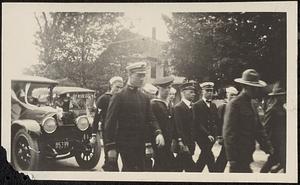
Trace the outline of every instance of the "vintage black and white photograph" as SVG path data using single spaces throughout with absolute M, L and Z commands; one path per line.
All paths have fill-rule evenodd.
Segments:
M 292 182 L 297 182 L 297 25 L 296 2 L 261 2 L 257 3 L 172 3 L 83 4 L 3 3 L 2 24 L 2 97 L 1 144 L 7 151 L 9 162 L 15 170 L 25 172 L 35 179 L 46 180 L 102 180 L 193 181 L 219 181 Z M 57 175 L 58 170 L 64 173 Z

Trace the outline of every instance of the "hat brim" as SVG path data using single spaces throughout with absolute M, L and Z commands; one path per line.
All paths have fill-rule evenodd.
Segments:
M 257 82 L 246 81 L 241 78 L 238 78 L 234 80 L 235 82 L 250 86 L 257 87 L 266 87 L 267 85 L 267 83 L 261 80 L 260 80 Z
M 282 92 L 274 93 L 272 92 L 267 95 L 271 96 L 284 95 L 286 95 L 286 92 Z

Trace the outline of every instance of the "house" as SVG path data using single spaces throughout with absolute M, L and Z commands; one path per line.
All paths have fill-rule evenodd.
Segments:
M 167 45 L 167 43 L 156 39 L 155 28 L 153 28 L 152 33 L 153 31 L 152 38 L 143 36 L 136 33 L 133 33 L 129 30 L 125 29 L 120 32 L 116 37 L 114 41 L 108 44 L 107 49 L 100 55 L 106 55 L 106 59 L 109 58 L 108 62 L 117 63 L 116 66 L 121 68 L 122 71 L 124 71 L 126 66 L 130 63 L 141 61 L 147 62 L 148 66 L 146 77 L 146 82 L 151 83 L 156 79 L 170 74 L 170 70 L 165 52 Z

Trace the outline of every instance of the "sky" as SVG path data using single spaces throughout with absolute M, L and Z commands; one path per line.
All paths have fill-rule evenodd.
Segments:
M 5 23 L 6 27 L 4 30 L 4 44 L 6 44 L 7 52 L 4 53 L 9 61 L 10 65 L 13 65 L 14 71 L 17 73 L 21 73 L 27 67 L 38 63 L 38 56 L 39 52 L 37 48 L 34 43 L 35 39 L 34 36 L 35 32 L 39 29 L 34 16 L 34 12 L 17 12 L 17 11 L 12 14 L 8 15 L 10 18 L 9 24 Z M 137 11 L 125 12 L 124 19 L 130 22 L 134 25 L 132 32 L 138 33 L 145 36 L 150 37 L 152 36 L 152 27 L 156 27 L 156 39 L 164 41 L 168 41 L 167 29 L 161 17 L 162 13 L 160 12 L 147 11 L 143 10 Z M 166 15 L 170 15 L 170 13 L 163 12 Z M 8 37 L 5 36 L 8 33 Z

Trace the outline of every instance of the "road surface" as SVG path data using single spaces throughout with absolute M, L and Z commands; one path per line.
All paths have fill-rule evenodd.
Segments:
M 71 158 L 62 160 L 54 161 L 43 161 L 42 164 L 42 169 L 40 170 L 51 171 L 82 171 L 82 170 L 78 165 L 74 157 Z M 266 154 L 257 147 L 257 149 L 254 154 L 253 157 L 254 157 L 254 161 L 251 165 L 251 167 L 254 173 L 259 173 L 259 171 L 262 166 L 267 159 L 268 155 Z M 103 147 L 101 151 L 101 156 L 99 161 L 95 168 L 90 171 L 103 171 L 102 166 L 104 162 L 104 158 Z M 216 143 L 213 148 L 213 152 L 216 157 L 219 154 L 220 150 L 220 146 Z M 196 147 L 195 154 L 193 157 L 195 161 L 196 161 L 200 153 L 200 151 L 198 147 Z M 121 170 L 122 163 L 120 157 L 118 163 Z M 225 170 L 225 173 L 229 171 L 229 168 L 228 163 Z M 208 173 L 208 170 L 206 166 L 203 172 L 204 173 Z

